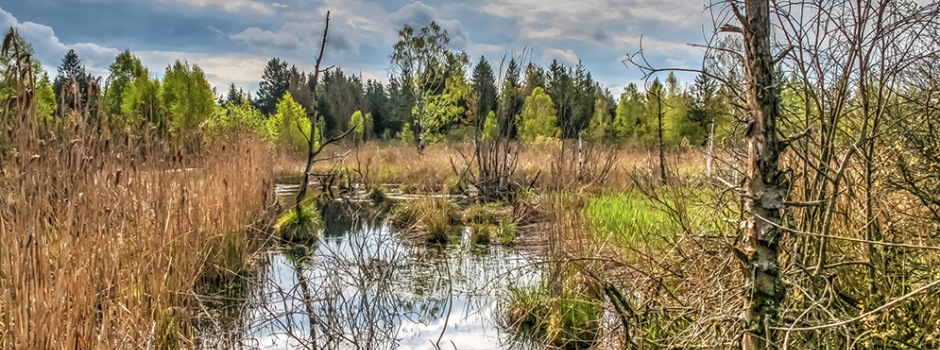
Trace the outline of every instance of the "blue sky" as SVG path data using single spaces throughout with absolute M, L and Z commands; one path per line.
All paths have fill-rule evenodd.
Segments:
M 449 31 L 453 49 L 466 51 L 475 63 L 482 54 L 498 67 L 498 59 L 508 49 L 531 49 L 530 60 L 546 67 L 553 58 L 572 66 L 580 59 L 597 80 L 616 94 L 629 82 L 641 82 L 641 72 L 635 67 L 627 68 L 621 61 L 626 54 L 635 52 L 642 46 L 654 66 L 701 67 L 702 51 L 686 44 L 704 42 L 704 33 L 713 27 L 703 0 L 594 0 L 572 1 L 526 0 L 408 1 L 332 0 L 1 0 L 0 5 L 0 27 L 15 26 L 32 45 L 51 76 L 68 49 L 75 49 L 92 74 L 105 76 L 109 65 L 120 50 L 131 49 L 158 77 L 174 59 L 182 59 L 202 67 L 212 84 L 221 90 L 231 83 L 256 92 L 265 63 L 272 57 L 279 57 L 306 70 L 311 71 L 327 9 L 332 12 L 330 39 L 324 62 L 365 78 L 387 81 L 390 50 L 403 23 L 419 27 L 433 20 Z

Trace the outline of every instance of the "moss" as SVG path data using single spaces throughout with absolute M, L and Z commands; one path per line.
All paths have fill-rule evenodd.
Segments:
M 288 211 L 276 222 L 275 229 L 281 240 L 293 243 L 308 243 L 316 240 L 319 229 L 323 227 L 323 222 L 314 202 L 308 202 Z

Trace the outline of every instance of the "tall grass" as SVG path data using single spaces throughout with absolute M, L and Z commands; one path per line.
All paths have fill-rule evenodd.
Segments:
M 158 136 L 145 125 L 126 127 L 134 132 L 110 132 L 105 116 L 73 111 L 62 114 L 54 125 L 38 126 L 28 92 L 7 100 L 2 115 L 4 128 L 0 149 L 0 299 L 0 348 L 37 349 L 134 348 L 174 348 L 195 346 L 197 341 L 193 325 L 194 294 L 200 283 L 221 279 L 243 266 L 254 238 L 264 238 L 266 233 L 248 228 L 263 215 L 267 204 L 273 201 L 270 157 L 261 139 L 245 134 L 209 140 L 190 136 L 186 147 Z M 195 154 L 188 151 L 195 142 L 202 143 Z M 94 119 L 104 121 L 95 127 Z

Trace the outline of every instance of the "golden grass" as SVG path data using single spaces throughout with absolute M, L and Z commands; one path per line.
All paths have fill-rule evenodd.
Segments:
M 320 162 L 315 165 L 314 172 L 327 172 L 337 167 L 350 173 L 354 180 L 374 185 L 381 184 L 395 184 L 414 189 L 421 193 L 440 193 L 449 190 L 459 179 L 458 173 L 466 167 L 465 156 L 472 156 L 473 150 L 472 142 L 434 144 L 426 147 L 420 154 L 414 146 L 398 143 L 367 142 L 357 148 L 351 145 L 329 147 L 324 155 L 345 155 L 336 162 Z M 644 176 L 658 167 L 658 158 L 651 150 L 608 146 L 585 146 L 585 153 L 593 152 L 579 165 L 576 143 L 526 145 L 518 155 L 518 166 L 513 178 L 517 182 L 527 186 L 531 184 L 540 189 L 622 189 L 630 187 L 637 176 Z M 678 151 L 670 151 L 667 156 L 667 165 L 673 172 L 677 169 L 704 173 L 704 150 L 689 148 Z M 281 156 L 275 169 L 287 173 L 297 173 L 302 171 L 302 160 L 288 156 Z M 599 172 L 595 168 L 610 162 L 610 172 L 602 178 L 591 173 Z
M 245 134 L 201 144 L 202 150 L 193 155 L 143 131 L 142 136 L 111 137 L 106 129 L 100 133 L 86 128 L 85 116 L 71 113 L 53 131 L 57 138 L 39 139 L 30 115 L 21 115 L 0 153 L 0 306 L 0 349 L 168 348 L 194 347 L 192 296 L 201 279 L 218 264 L 240 266 L 230 255 L 247 259 L 248 226 L 261 217 L 267 204 L 273 201 L 270 156 L 261 139 Z

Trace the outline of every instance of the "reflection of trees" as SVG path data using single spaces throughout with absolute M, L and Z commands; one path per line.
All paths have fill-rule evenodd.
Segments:
M 287 261 L 277 264 L 266 282 L 267 286 L 259 294 L 253 334 L 277 334 L 291 339 L 290 346 L 317 349 L 355 348 L 360 349 L 394 349 L 401 338 L 402 326 L 406 324 L 428 325 L 445 320 L 452 311 L 462 310 L 465 315 L 474 315 L 492 307 L 493 295 L 504 282 L 495 282 L 510 269 L 504 252 L 492 247 L 472 252 L 468 246 L 454 245 L 442 249 L 403 244 L 382 223 L 357 204 L 333 202 L 321 209 L 330 234 L 324 233 L 314 249 L 295 249 L 282 251 Z M 437 334 L 421 334 L 422 338 L 437 338 Z M 451 308 L 452 297 L 459 298 L 459 303 L 455 300 Z

